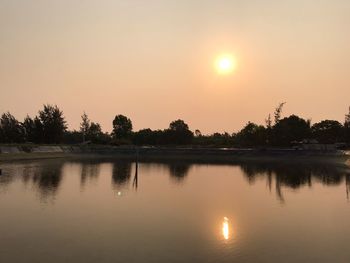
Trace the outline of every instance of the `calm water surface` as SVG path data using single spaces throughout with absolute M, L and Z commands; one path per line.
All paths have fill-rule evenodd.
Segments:
M 40 161 L 0 164 L 4 174 L 0 176 L 0 262 L 235 262 L 350 262 L 350 205 L 349 201 L 350 175 L 347 171 L 321 165 L 303 166 L 293 164 L 267 165 L 250 164 L 238 165 L 212 165 L 181 163 L 140 163 L 136 170 L 136 164 L 123 161 L 85 161 L 44 160 Z

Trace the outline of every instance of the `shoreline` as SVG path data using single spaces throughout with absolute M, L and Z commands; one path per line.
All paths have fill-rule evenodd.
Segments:
M 283 162 L 306 163 L 324 163 L 342 165 L 350 165 L 350 153 L 345 151 L 315 151 L 287 149 L 248 149 L 226 148 L 206 148 L 202 147 L 198 148 L 160 147 L 124 147 L 95 145 L 73 146 L 43 146 L 31 145 L 29 146 L 0 146 L 0 162 L 7 162 L 27 160 L 50 159 L 56 159 L 60 158 L 71 159 L 127 159 L 133 161 L 137 160 L 140 161 L 190 161 L 208 163 L 225 163 L 250 162 Z

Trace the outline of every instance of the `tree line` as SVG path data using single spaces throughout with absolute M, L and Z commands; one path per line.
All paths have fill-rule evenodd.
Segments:
M 99 123 L 91 121 L 84 111 L 79 130 L 69 130 L 62 110 L 56 105 L 45 104 L 35 117 L 26 116 L 23 122 L 18 121 L 10 112 L 2 113 L 0 120 L 0 143 L 68 144 L 90 143 L 99 144 L 125 145 L 129 144 L 138 145 L 188 145 L 211 146 L 256 147 L 289 147 L 292 143 L 304 140 L 316 140 L 320 143 L 330 144 L 335 143 L 345 143 L 350 144 L 350 111 L 346 114 L 344 123 L 334 120 L 323 120 L 317 123 L 311 124 L 311 120 L 304 119 L 294 114 L 287 117 L 282 118 L 282 111 L 285 103 L 279 103 L 273 114 L 272 118 L 270 113 L 265 121 L 265 125 L 259 125 L 249 121 L 238 133 L 216 133 L 209 135 L 203 135 L 199 130 L 191 131 L 186 123 L 180 119 L 172 121 L 167 129 L 161 130 L 142 129 L 138 131 L 133 131 L 132 121 L 124 115 L 116 115 L 112 122 L 113 128 L 111 133 L 103 132 Z

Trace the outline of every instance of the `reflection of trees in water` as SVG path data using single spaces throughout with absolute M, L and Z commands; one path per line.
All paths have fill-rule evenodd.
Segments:
M 141 174 L 144 172 L 149 172 L 155 170 L 159 173 L 165 174 L 169 173 L 171 180 L 175 183 L 181 183 L 185 179 L 188 174 L 192 164 L 188 162 L 171 161 L 165 162 L 149 162 L 146 161 L 142 162 L 142 169 Z M 138 166 L 135 162 L 135 171 L 132 184 L 134 188 L 137 188 L 138 182 Z
M 98 177 L 100 172 L 100 163 L 86 162 L 84 162 L 80 165 L 82 165 L 81 172 L 81 186 L 84 187 L 86 183 L 87 180 L 97 180 Z
M 32 162 L 34 163 L 17 164 L 10 168 L 6 169 L 6 173 L 0 177 L 0 185 L 5 186 L 18 179 L 22 181 L 26 186 L 33 185 L 40 197 L 40 199 L 45 200 L 50 197 L 54 197 L 60 185 L 62 178 L 62 172 L 63 162 Z
M 187 163 L 168 163 L 167 166 L 168 167 L 171 178 L 175 180 L 175 182 L 182 182 L 188 174 L 189 171 L 191 167 L 191 165 Z
M 3 169 L 2 174 L 0 176 L 0 191 L 6 191 L 8 185 L 14 180 L 14 176 L 11 175 L 11 172 L 13 172 L 6 169 Z
M 13 182 L 18 179 L 19 179 L 26 185 L 31 182 L 33 177 L 34 171 L 34 170 L 38 168 L 32 164 L 26 165 L 21 164 L 17 165 L 14 165 L 10 167 L 6 167 L 0 177 L 0 187 L 1 191 L 2 189 L 6 190 L 6 187 Z
M 118 186 L 123 186 L 127 184 L 130 180 L 131 176 L 131 167 L 132 163 L 130 162 L 121 161 L 119 162 L 115 162 L 113 163 L 112 174 L 112 184 L 118 188 Z
M 346 185 L 346 191 L 347 199 L 349 200 L 350 185 L 350 175 L 346 175 L 345 179 Z
M 315 164 L 313 165 L 304 165 L 296 163 L 287 163 L 283 164 L 269 163 L 244 163 L 239 165 L 244 173 L 249 183 L 254 183 L 257 178 L 266 178 L 268 187 L 271 191 L 273 181 L 275 181 L 275 187 L 277 196 L 283 203 L 284 199 L 282 189 L 282 187 L 288 187 L 296 190 L 302 186 L 307 186 L 311 187 L 313 182 L 318 181 L 325 185 L 339 185 L 345 180 L 347 194 L 349 191 L 349 171 L 344 170 L 332 165 Z
M 137 190 L 138 186 L 138 162 L 136 162 L 135 165 L 135 172 L 133 181 L 133 185 L 132 183 L 134 189 Z
M 281 182 L 281 183 L 286 185 L 292 188 L 297 188 L 301 185 L 306 184 L 304 183 L 309 183 L 311 174 L 309 170 L 305 170 L 299 166 L 295 167 L 294 165 L 292 166 L 287 165 L 285 166 L 276 166 L 264 164 L 254 164 L 248 163 L 250 164 L 241 164 L 240 166 L 242 170 L 248 179 L 249 183 L 254 183 L 258 177 L 263 177 L 267 176 L 267 180 L 269 181 L 269 185 L 271 185 L 273 178 L 273 176 L 277 174 L 276 179 L 278 178 Z
M 62 180 L 62 171 L 63 163 L 57 163 L 59 164 L 45 166 L 47 165 L 35 167 L 38 168 L 33 170 L 32 179 L 32 183 L 38 188 L 40 196 L 42 199 L 46 199 L 50 197 L 54 197 L 56 194 Z

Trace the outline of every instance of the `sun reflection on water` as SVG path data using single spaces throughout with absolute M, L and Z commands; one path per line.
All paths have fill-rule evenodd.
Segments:
M 228 240 L 230 236 L 229 221 L 227 217 L 224 217 L 224 220 L 222 226 L 222 233 L 225 240 Z

